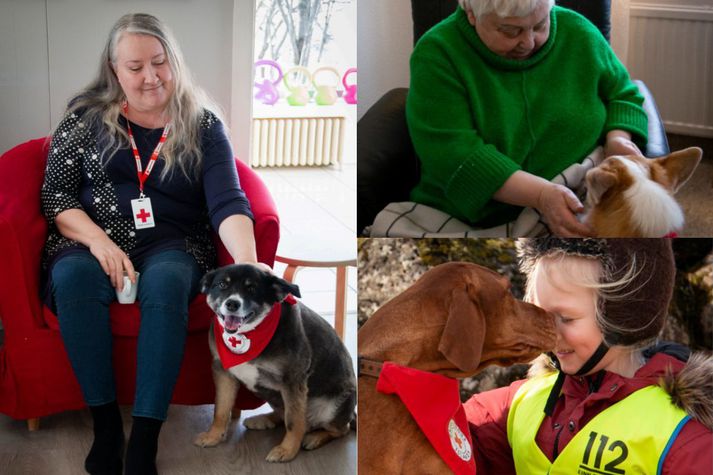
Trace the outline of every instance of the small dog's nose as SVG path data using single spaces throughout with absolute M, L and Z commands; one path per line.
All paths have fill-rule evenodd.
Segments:
M 236 300 L 230 299 L 225 302 L 226 309 L 231 312 L 235 312 L 240 306 L 240 302 Z

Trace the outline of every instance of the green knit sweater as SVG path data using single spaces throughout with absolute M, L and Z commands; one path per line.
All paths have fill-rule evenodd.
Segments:
M 598 144 L 604 142 L 607 131 L 621 129 L 631 132 L 636 143 L 643 147 L 647 138 L 647 118 L 642 106 L 643 98 L 602 35 L 587 19 L 570 10 L 554 7 L 551 13 L 550 37 L 540 50 L 527 60 L 519 61 L 497 56 L 484 45 L 462 8 L 427 32 L 417 44 L 411 57 L 411 80 L 406 109 L 409 131 L 417 154 L 421 161 L 421 179 L 410 195 L 412 200 L 443 210 L 459 219 L 484 227 L 497 225 L 515 219 L 521 208 L 494 201 L 492 196 L 514 172 L 521 169 L 549 180 L 572 164 L 580 161 Z

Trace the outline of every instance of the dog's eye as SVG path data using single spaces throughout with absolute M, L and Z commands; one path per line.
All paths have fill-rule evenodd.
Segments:
M 227 289 L 228 285 L 226 282 L 222 281 L 221 281 L 217 283 L 218 288 L 222 290 L 223 290 Z

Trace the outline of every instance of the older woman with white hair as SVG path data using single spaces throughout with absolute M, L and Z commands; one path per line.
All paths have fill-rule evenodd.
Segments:
M 119 19 L 111 31 L 100 60 L 99 73 L 93 82 L 70 101 L 66 114 L 52 135 L 42 196 L 43 211 L 50 225 L 44 258 L 49 280 L 48 297 L 58 316 L 62 338 L 94 423 L 94 441 L 84 465 L 89 474 L 121 474 L 125 442 L 112 371 L 112 339 L 108 307 L 124 284 L 124 274 L 138 285 L 141 319 L 137 353 L 137 376 L 132 428 L 124 466 L 127 474 L 156 474 L 157 441 L 181 366 L 187 329 L 188 304 L 198 292 L 200 276 L 215 264 L 215 253 L 209 232 L 212 225 L 236 262 L 257 264 L 251 209 L 240 186 L 229 140 L 215 107 L 192 80 L 175 39 L 160 20 L 148 14 L 128 14 Z
M 500 225 L 515 219 L 524 206 L 538 209 L 552 233 L 561 236 L 584 236 L 592 231 L 575 218 L 583 206 L 569 188 L 548 181 L 569 166 L 580 161 L 598 145 L 604 145 L 605 154 L 641 154 L 639 147 L 647 141 L 647 117 L 642 107 L 643 98 L 604 38 L 590 22 L 575 12 L 554 6 L 554 0 L 459 0 L 460 6 L 455 13 L 425 34 L 417 44 L 411 58 L 411 81 L 406 111 L 410 135 L 421 162 L 421 180 L 411 193 L 411 200 L 443 210 L 461 220 L 483 228 Z

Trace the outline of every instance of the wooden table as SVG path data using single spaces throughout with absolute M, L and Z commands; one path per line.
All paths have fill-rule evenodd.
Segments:
M 307 267 L 320 268 L 336 268 L 336 290 L 334 327 L 340 338 L 344 340 L 345 333 L 344 324 L 346 311 L 347 271 L 348 266 L 356 267 L 356 240 L 352 238 L 347 240 L 341 239 L 330 240 L 328 236 L 311 236 L 301 238 L 294 236 L 287 236 L 281 240 L 277 250 L 276 261 L 288 264 L 282 277 L 287 281 L 293 283 L 297 271 L 301 268 Z

